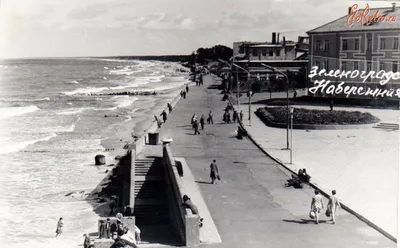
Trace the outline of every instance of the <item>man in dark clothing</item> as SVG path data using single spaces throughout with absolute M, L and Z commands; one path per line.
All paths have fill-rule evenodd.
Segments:
M 331 100 L 330 103 L 330 111 L 333 111 L 333 100 Z
M 183 98 L 186 99 L 186 91 L 183 91 Z
M 295 90 L 294 89 L 293 98 L 296 98 L 297 96 L 297 91 Z
M 240 120 L 242 123 L 243 119 L 243 112 L 241 110 L 239 116 L 240 114 Z
M 186 90 L 187 94 L 189 91 L 189 87 L 190 86 L 186 85 Z
M 213 124 L 213 114 L 211 110 L 210 110 L 209 114 L 208 121 L 209 124 Z
M 236 110 L 235 110 L 233 114 L 233 122 L 236 123 L 236 121 L 238 118 L 238 114 Z
M 169 110 L 169 112 L 172 112 L 172 107 L 170 103 L 168 103 L 167 106 Z
M 205 125 L 204 121 L 205 123 L 204 116 L 203 114 L 200 119 L 200 121 L 201 129 L 204 130 L 204 123 Z
M 111 223 L 110 218 L 107 218 L 107 222 L 105 224 L 106 233 L 105 238 L 109 239 L 110 238 L 112 237 L 111 232 Z
M 163 122 L 165 123 L 167 119 L 167 114 L 165 110 L 164 110 L 161 114 L 163 118 Z
M 100 220 L 99 233 L 99 237 L 100 239 L 105 238 L 106 238 L 106 226 L 104 222 L 104 220 Z
M 194 132 L 195 135 L 199 134 L 200 136 L 200 133 L 198 129 L 199 129 L 199 124 L 197 120 L 195 120 L 193 124 L 194 130 L 195 128 L 195 134 Z
M 211 180 L 212 182 L 210 183 L 214 184 L 216 183 L 216 179 L 220 180 L 220 178 L 217 163 L 216 165 L 216 160 L 213 160 L 213 161 L 210 166 L 210 174 Z

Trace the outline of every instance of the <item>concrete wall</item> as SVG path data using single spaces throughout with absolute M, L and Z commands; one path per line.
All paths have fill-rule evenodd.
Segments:
M 183 244 L 187 246 L 192 246 L 200 244 L 200 238 L 199 221 L 198 223 L 199 216 L 192 213 L 190 209 L 186 208 L 182 205 L 183 189 L 183 182 L 178 172 L 176 165 L 175 159 L 170 148 L 168 144 L 164 144 L 163 147 L 163 163 L 165 167 L 165 171 L 166 181 L 168 189 L 168 197 L 170 216 L 173 216 L 172 221 L 172 225 L 176 234 L 179 236 Z

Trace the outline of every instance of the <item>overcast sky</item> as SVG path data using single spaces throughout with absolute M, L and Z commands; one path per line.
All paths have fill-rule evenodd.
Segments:
M 305 35 L 305 32 L 347 14 L 347 8 L 357 2 L 345 0 L 0 0 L 0 57 L 36 57 L 146 55 L 179 54 L 188 54 L 200 47 L 206 47 L 221 44 L 232 47 L 233 41 L 247 40 L 256 41 L 271 41 L 271 32 L 279 32 L 288 39 L 296 40 L 298 35 Z M 381 5 L 390 6 L 390 2 L 382 1 Z

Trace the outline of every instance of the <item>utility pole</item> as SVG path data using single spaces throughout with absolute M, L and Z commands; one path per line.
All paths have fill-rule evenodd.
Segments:
M 194 75 L 193 82 L 196 82 L 196 53 L 194 53 Z

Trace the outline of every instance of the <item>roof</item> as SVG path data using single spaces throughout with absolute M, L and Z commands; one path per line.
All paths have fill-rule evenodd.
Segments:
M 303 62 L 307 63 L 307 61 L 300 61 L 292 59 L 293 60 L 251 60 L 245 59 L 247 60 L 239 60 L 235 61 L 235 63 L 240 62 L 248 62 L 252 63 L 250 62 L 260 63 L 264 63 L 281 62 Z
M 369 25 L 365 25 L 360 22 L 355 22 L 350 27 L 346 22 L 349 16 L 350 15 L 346 15 L 328 23 L 307 32 L 307 34 L 318 33 L 333 32 L 356 31 L 381 30 L 387 30 L 400 29 L 400 9 L 397 7 L 393 13 L 392 8 L 375 8 L 370 10 L 370 14 L 366 16 L 371 18 L 379 10 L 379 16 L 385 16 L 386 20 L 391 16 L 395 16 L 397 19 L 397 21 L 387 21 L 380 22 L 374 21 Z M 359 8 L 357 16 L 361 14 L 363 10 Z
M 283 43 L 279 43 L 281 44 L 264 44 L 252 45 L 248 47 L 257 47 L 262 48 L 266 47 L 264 48 L 271 47 L 282 47 L 283 45 Z M 294 46 L 297 44 L 291 43 L 286 43 L 285 46 Z

